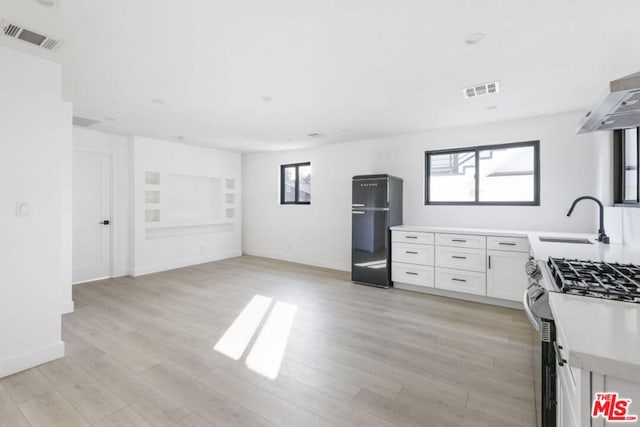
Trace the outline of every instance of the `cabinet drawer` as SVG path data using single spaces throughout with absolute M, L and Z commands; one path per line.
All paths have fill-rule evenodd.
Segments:
M 505 251 L 524 252 L 529 253 L 529 244 L 527 238 L 519 237 L 505 237 L 487 236 L 487 249 Z
M 434 245 L 434 233 L 417 232 L 401 231 L 392 231 L 392 241 L 396 242 L 417 243 Z
M 440 268 L 435 268 L 435 288 L 474 294 L 481 295 L 486 295 L 486 281 L 485 274 L 481 273 Z
M 462 249 L 437 246 L 435 248 L 435 265 L 438 267 L 442 267 L 481 272 L 486 272 L 486 251 L 483 249 Z
M 394 242 L 392 245 L 392 261 L 413 264 L 433 266 L 434 264 L 434 246 L 427 245 L 400 243 Z
M 435 237 L 435 241 L 436 245 L 445 246 L 467 248 L 486 249 L 486 237 L 484 236 L 473 235 L 453 234 L 449 234 L 437 233 Z
M 434 287 L 434 268 L 432 267 L 405 264 L 394 262 L 392 264 L 392 281 L 410 284 L 419 286 Z

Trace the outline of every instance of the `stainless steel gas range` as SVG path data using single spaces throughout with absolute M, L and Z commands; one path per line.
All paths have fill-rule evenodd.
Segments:
M 523 296 L 523 305 L 527 316 L 536 330 L 540 332 L 539 346 L 534 349 L 536 361 L 536 405 L 538 412 L 538 425 L 544 427 L 556 427 L 556 363 L 563 363 L 562 357 L 555 357 L 561 349 L 556 342 L 556 330 L 551 309 L 548 302 L 549 292 L 560 292 L 580 296 L 626 302 L 640 303 L 640 265 L 574 260 L 550 257 L 547 262 L 530 259 L 525 268 L 529 278 L 529 285 Z

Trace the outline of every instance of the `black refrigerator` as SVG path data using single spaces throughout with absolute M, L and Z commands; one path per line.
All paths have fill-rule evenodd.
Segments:
M 361 284 L 383 287 L 392 287 L 391 276 L 391 238 L 390 227 L 402 224 L 402 201 L 403 183 L 402 179 L 384 174 L 379 175 L 368 175 L 354 176 L 352 183 L 352 281 Z

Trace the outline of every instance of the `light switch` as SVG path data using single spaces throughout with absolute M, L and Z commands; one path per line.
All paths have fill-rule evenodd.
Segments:
M 16 216 L 21 218 L 25 218 L 29 216 L 29 205 L 25 202 L 17 202 L 16 205 Z

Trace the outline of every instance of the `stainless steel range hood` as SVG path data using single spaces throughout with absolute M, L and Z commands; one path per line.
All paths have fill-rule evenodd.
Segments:
M 600 100 L 581 120 L 577 133 L 584 133 L 602 130 L 610 130 L 628 128 L 640 126 L 640 72 L 610 82 L 608 90 L 603 95 Z

